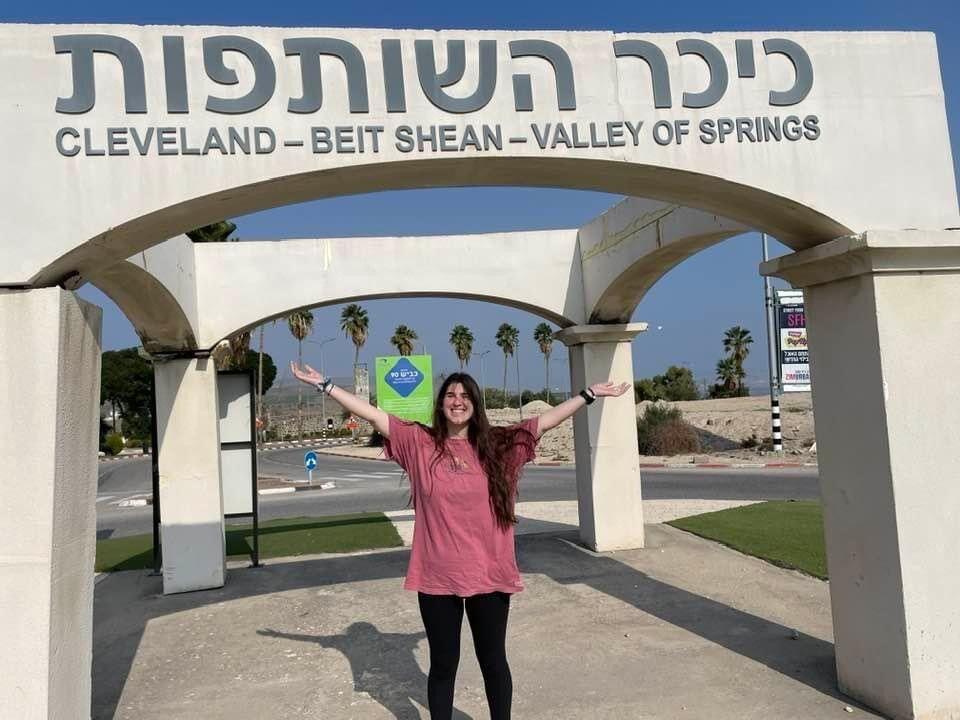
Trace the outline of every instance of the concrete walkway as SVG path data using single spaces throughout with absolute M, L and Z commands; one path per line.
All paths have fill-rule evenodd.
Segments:
M 597 556 L 575 545 L 576 532 L 562 531 L 519 536 L 517 553 L 527 589 L 513 601 L 507 646 L 514 676 L 516 719 L 547 720 L 564 718 L 631 719 L 775 720 L 879 717 L 840 695 L 836 689 L 827 584 L 781 569 L 663 525 L 648 525 L 648 548 Z M 159 579 L 139 572 L 115 573 L 96 586 L 93 718 L 130 720 L 304 718 L 328 719 L 425 718 L 427 654 L 415 596 L 400 589 L 409 551 L 402 549 L 345 556 L 320 556 L 269 562 L 261 569 L 232 568 L 224 589 L 163 597 Z M 488 718 L 481 681 L 466 624 L 456 699 L 459 720 Z

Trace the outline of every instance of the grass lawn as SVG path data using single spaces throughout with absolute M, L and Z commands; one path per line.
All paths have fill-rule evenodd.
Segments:
M 339 553 L 359 550 L 402 546 L 402 541 L 389 519 L 381 513 L 363 513 L 316 518 L 298 518 L 274 520 L 260 523 L 259 546 L 261 559 L 322 553 Z M 101 572 L 152 568 L 152 533 L 114 539 L 101 540 L 97 544 L 95 570 Z M 252 524 L 236 525 L 226 525 L 226 556 L 250 556 L 252 552 Z
M 684 518 L 669 522 L 672 526 L 724 544 L 741 552 L 761 558 L 779 566 L 797 570 L 822 579 L 827 579 L 827 573 L 823 529 L 822 508 L 818 501 L 773 501 Z

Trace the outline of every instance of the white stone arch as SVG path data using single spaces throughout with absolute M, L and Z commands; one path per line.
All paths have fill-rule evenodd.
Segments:
M 957 198 L 935 38 L 929 33 L 711 33 L 646 34 L 318 29 L 308 33 L 352 45 L 366 62 L 366 91 L 356 76 L 326 89 L 324 113 L 307 117 L 302 79 L 284 65 L 264 90 L 264 74 L 239 66 L 233 95 L 222 87 L 234 81 L 221 58 L 199 70 L 193 66 L 209 36 L 238 36 L 263 57 L 285 57 L 284 40 L 304 29 L 0 25 L 5 71 L 0 77 L 0 126 L 11 136 L 4 161 L 20 172 L 0 176 L 0 346 L 12 348 L 0 393 L 23 412 L 21 422 L 0 435 L 0 466 L 18 466 L 44 501 L 17 492 L 0 504 L 0 523 L 31 528 L 32 535 L 0 562 L 4 586 L 37 590 L 1 598 L 13 629 L 10 658 L 38 657 L 36 664 L 4 664 L 0 700 L 15 715 L 72 715 L 88 706 L 90 579 L 76 574 L 92 557 L 92 490 L 95 473 L 92 434 L 83 432 L 95 416 L 98 313 L 58 287 L 115 274 L 104 269 L 194 227 L 227 217 L 292 202 L 357 192 L 434 186 L 531 185 L 603 190 L 694 207 L 770 233 L 798 252 L 763 269 L 807 288 L 815 404 L 837 432 L 819 439 L 840 689 L 894 717 L 949 717 L 960 711 L 957 647 L 959 578 L 941 569 L 953 565 L 958 485 L 951 480 L 956 448 L 942 429 L 960 427 L 960 403 L 944 403 L 940 385 L 917 386 L 916 377 L 954 378 L 958 314 L 933 310 L 960 305 Z M 312 125 L 383 125 L 387 137 L 408 125 L 466 137 L 469 128 L 490 124 L 503 132 L 504 142 L 494 148 L 404 151 L 398 143 L 377 152 L 311 152 Z M 415 92 L 425 84 L 413 48 L 418 41 L 439 45 L 448 40 L 495 48 L 491 62 L 515 82 L 476 82 L 477 93 Z M 580 384 L 627 371 L 629 339 L 643 327 L 611 323 L 569 326 L 562 333 Z M 629 462 L 633 408 L 608 402 L 578 415 L 578 436 L 588 438 L 590 468 L 605 471 L 609 455 Z M 628 276 L 595 285 L 596 320 L 623 318 L 624 309 L 675 256 L 660 246 L 646 259 L 633 258 Z M 272 131 L 280 143 L 276 148 L 209 155 L 193 150 L 215 125 Z M 532 128 L 562 121 L 586 134 L 644 121 L 647 132 L 632 143 L 539 143 Z M 626 483 L 614 493 L 579 487 L 591 515 L 639 518 L 639 494 Z M 741 125 L 793 117 L 808 131 L 787 142 L 741 138 Z M 171 383 L 209 388 L 207 360 L 194 357 L 167 374 Z M 560 48 L 553 78 L 532 72 L 530 39 Z M 708 121 L 737 128 L 727 142 L 694 142 L 694 134 Z M 216 427 L 209 403 L 177 408 L 184 422 Z M 220 523 L 186 522 L 198 537 L 223 538 Z M 660 122 L 675 138 L 661 143 L 648 131 Z M 52 462 L 50 444 L 71 454 Z M 190 304 L 177 300 L 184 317 L 192 322 Z M 117 59 L 93 63 L 94 50 Z M 190 60 L 189 82 L 176 74 Z M 161 328 L 177 343 L 187 336 Z M 244 107 L 225 120 L 224 107 Z M 690 142 L 678 142 L 685 121 Z M 601 548 L 610 538 L 585 538 Z M 177 47 L 190 48 L 178 63 Z

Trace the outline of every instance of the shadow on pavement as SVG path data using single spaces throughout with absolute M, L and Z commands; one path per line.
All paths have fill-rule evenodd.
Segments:
M 575 546 L 577 532 L 522 536 L 517 541 L 519 566 L 524 574 L 541 574 L 561 585 L 581 584 L 617 599 L 655 617 L 759 663 L 835 699 L 859 707 L 836 688 L 833 643 L 801 633 L 795 635 L 790 628 L 658 580 L 612 557 L 594 554 Z M 95 591 L 93 681 L 93 718 L 113 719 L 146 626 L 151 619 L 204 606 L 295 589 L 403 577 L 410 553 L 406 549 L 349 556 L 325 557 L 271 564 L 259 569 L 231 570 L 225 588 L 163 597 L 160 579 L 141 572 L 121 574 L 98 584 Z M 329 636 L 294 635 L 269 629 L 256 630 L 257 618 L 250 618 L 250 632 L 277 638 L 288 638 L 338 649 L 350 661 L 355 688 L 368 693 L 398 718 L 414 717 L 411 699 L 424 706 L 426 679 L 415 660 L 412 650 L 424 635 L 381 633 L 373 622 L 354 622 L 344 634 Z M 583 627 L 574 623 L 569 632 L 586 633 L 593 618 L 585 618 Z M 376 658 L 390 655 L 396 662 L 372 665 Z M 658 542 L 669 543 L 669 534 L 657 533 Z

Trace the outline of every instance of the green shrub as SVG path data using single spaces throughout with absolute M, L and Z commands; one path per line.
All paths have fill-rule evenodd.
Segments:
M 139 439 L 135 438 L 131 438 L 126 441 L 126 448 L 138 449 L 143 447 L 143 442 Z
M 655 403 L 648 406 L 637 423 L 638 446 L 641 455 L 671 455 L 699 451 L 700 447 L 699 437 L 695 428 L 685 421 L 680 410 L 665 404 Z
M 124 448 L 124 441 L 121 435 L 115 432 L 111 432 L 106 435 L 104 444 L 105 446 L 105 451 L 112 455 L 118 455 Z

